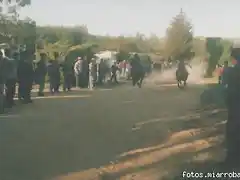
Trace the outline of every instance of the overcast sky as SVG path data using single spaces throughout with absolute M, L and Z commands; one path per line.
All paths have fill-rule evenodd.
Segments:
M 159 36 L 164 36 L 167 27 L 172 17 L 179 13 L 181 8 L 182 8 L 194 25 L 194 31 L 196 36 L 212 36 L 235 37 L 240 37 L 240 27 L 239 16 L 240 0 L 159 0 L 66 0 L 32 0 L 32 6 L 21 9 L 21 17 L 28 16 L 34 19 L 40 25 L 77 25 L 86 24 L 90 32 L 91 33 L 105 35 L 105 34 L 114 35 L 133 35 L 138 32 L 148 35 L 153 33 Z

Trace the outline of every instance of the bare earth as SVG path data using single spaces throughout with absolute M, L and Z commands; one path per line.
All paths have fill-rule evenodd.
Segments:
M 218 109 L 214 111 L 210 108 L 203 110 L 199 104 L 200 94 L 206 89 L 204 85 L 191 86 L 182 91 L 173 86 L 169 87 L 165 86 L 134 88 L 128 85 L 123 85 L 119 88 L 91 91 L 82 91 L 50 97 L 36 99 L 33 105 L 26 105 L 14 110 L 11 115 L 0 117 L 0 180 L 122 180 L 149 180 L 180 179 L 183 170 L 190 170 L 201 171 L 209 165 L 224 158 L 224 152 L 221 145 L 226 114 L 224 110 Z

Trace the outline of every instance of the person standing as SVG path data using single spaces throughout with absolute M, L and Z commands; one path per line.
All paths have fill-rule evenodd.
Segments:
M 100 63 L 98 65 L 98 84 L 101 85 L 103 84 L 103 82 L 105 74 L 105 68 L 106 70 L 105 65 L 105 64 L 103 59 L 100 59 Z
M 62 64 L 62 69 L 64 81 L 63 84 L 63 89 L 64 93 L 66 91 L 71 91 L 72 83 L 72 74 L 73 76 L 72 69 L 72 68 L 68 63 L 66 59 Z
M 19 91 L 18 89 L 20 100 L 25 104 L 32 103 L 31 94 L 32 86 L 34 78 L 34 72 L 33 68 L 32 59 L 29 59 L 31 58 L 27 56 L 27 52 L 25 51 L 26 52 L 22 52 L 18 68 L 18 73 Z
M 60 64 L 60 57 L 58 52 L 54 52 L 54 57 L 55 61 L 54 59 L 53 63 L 55 71 L 55 77 L 56 83 L 54 89 L 55 92 L 59 92 L 59 88 L 61 83 L 60 84 L 61 80 L 60 67 L 59 62 Z
M 51 94 L 54 94 L 55 93 L 55 89 L 57 85 L 55 84 L 57 84 L 55 76 L 56 76 L 55 73 L 55 68 L 53 62 L 53 60 L 49 60 L 48 66 L 47 67 L 47 71 L 49 79 L 49 85 L 50 83 L 49 90 Z
M 219 63 L 217 66 L 218 83 L 218 84 L 222 84 L 222 80 L 223 68 Z
M 130 80 L 132 76 L 131 75 L 131 66 L 130 62 L 127 62 L 126 67 L 126 76 L 127 80 Z
M 96 87 L 98 79 L 98 65 L 96 61 L 97 60 L 93 58 L 93 63 L 92 61 L 93 65 L 93 74 L 92 72 L 93 76 L 93 86 Z
M 1 50 L 0 52 L 0 114 L 3 114 L 4 112 L 4 102 L 5 98 L 4 93 L 5 82 L 6 70 L 5 72 L 6 68 L 6 61 L 4 57 L 3 59 L 3 54 Z
M 82 61 L 81 57 L 78 57 L 77 60 L 74 65 L 74 71 L 76 82 L 76 87 L 79 88 L 80 88 L 80 81 L 82 81 Z
M 5 84 L 6 86 L 6 107 L 10 108 L 14 106 L 15 105 L 14 101 L 14 97 L 16 92 L 16 88 L 17 74 L 17 67 L 18 65 L 16 53 L 14 58 L 11 58 L 10 49 L 6 49 L 5 51 L 5 55 L 7 60 L 7 68 L 8 70 Z
M 114 63 L 111 67 L 111 77 L 110 81 L 113 82 L 113 80 L 115 84 L 118 84 L 117 76 L 117 72 L 119 68 L 118 67 L 116 62 L 114 62 Z
M 228 66 L 228 61 L 224 61 L 224 64 L 221 75 L 222 76 L 221 79 L 221 84 L 223 84 L 225 86 L 227 83 L 228 76 L 230 69 L 229 64 Z
M 86 88 L 88 87 L 89 79 L 89 62 L 87 58 L 87 56 L 84 56 L 82 63 L 82 81 L 81 86 L 82 88 Z
M 236 48 L 232 50 L 231 55 L 234 60 L 236 60 L 237 63 L 233 68 L 229 69 L 227 76 L 225 77 L 227 97 L 226 95 L 226 104 L 228 112 L 228 119 L 226 125 L 226 147 L 227 145 L 226 163 L 229 167 L 230 164 L 233 167 L 239 167 L 240 163 L 240 155 L 239 157 L 240 149 L 240 138 L 239 134 L 240 124 L 240 113 L 239 109 L 240 105 L 240 80 L 239 82 L 240 76 L 240 48 Z
M 145 72 L 143 67 L 140 61 L 140 56 L 139 58 L 138 54 L 135 54 L 131 62 L 131 71 L 132 83 L 134 87 L 137 84 L 140 89 L 145 75 Z
M 89 64 L 89 79 L 88 77 L 89 81 L 88 84 L 88 88 L 91 90 L 93 90 L 94 84 L 94 67 L 93 58 Z
M 40 60 L 37 64 L 37 66 L 35 72 L 36 77 L 36 81 L 39 86 L 38 96 L 44 96 L 45 83 L 45 79 L 47 72 L 47 67 L 46 60 L 47 62 L 47 57 L 45 53 L 41 53 L 40 56 Z
M 0 114 L 3 114 L 4 112 L 5 107 L 4 106 L 4 98 L 5 100 L 4 91 L 4 83 L 2 81 L 2 77 L 0 77 Z
M 57 93 L 59 92 L 60 83 L 61 79 L 60 68 L 59 62 L 57 60 L 53 60 L 52 62 L 54 73 L 53 71 L 54 79 L 54 85 L 53 89 L 54 87 L 54 92 Z
M 96 61 L 93 57 L 91 61 L 89 64 L 89 82 L 88 86 L 91 90 L 92 89 L 95 87 L 96 87 L 97 78 L 97 74 L 98 70 Z
M 126 73 L 127 65 L 127 61 L 125 59 L 123 62 L 123 77 L 126 77 Z

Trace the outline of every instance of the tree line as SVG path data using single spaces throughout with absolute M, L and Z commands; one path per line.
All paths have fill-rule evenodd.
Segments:
M 185 59 L 185 60 L 189 60 L 196 56 L 206 60 L 209 66 L 207 73 L 211 75 L 214 70 L 217 63 L 221 63 L 226 60 L 229 60 L 231 41 L 220 38 L 216 38 L 194 37 L 193 25 L 182 10 L 174 17 L 170 23 L 169 28 L 167 28 L 165 37 L 161 38 L 154 34 L 147 36 L 138 32 L 135 36 L 130 37 L 122 36 L 115 37 L 111 36 L 99 36 L 89 33 L 88 29 L 86 25 L 72 27 L 54 26 L 36 26 L 36 22 L 28 17 L 24 20 L 19 20 L 17 14 L 17 9 L 14 11 L 6 15 L 0 14 L 0 42 L 8 42 L 14 40 L 14 42 L 27 44 L 36 50 L 37 55 L 41 52 L 46 52 L 51 57 L 53 56 L 53 52 L 61 52 L 66 55 L 70 53 L 73 58 L 72 54 L 76 55 L 83 54 L 92 54 L 98 51 L 106 50 L 110 50 L 119 52 L 118 58 L 121 60 L 126 58 L 130 52 L 153 54 L 163 57 L 161 59 L 173 61 Z M 21 7 L 30 4 L 30 0 L 21 0 L 19 6 Z

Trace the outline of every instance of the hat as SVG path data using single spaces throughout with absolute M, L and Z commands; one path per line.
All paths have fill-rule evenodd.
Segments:
M 77 60 L 81 60 L 81 57 L 77 57 Z

